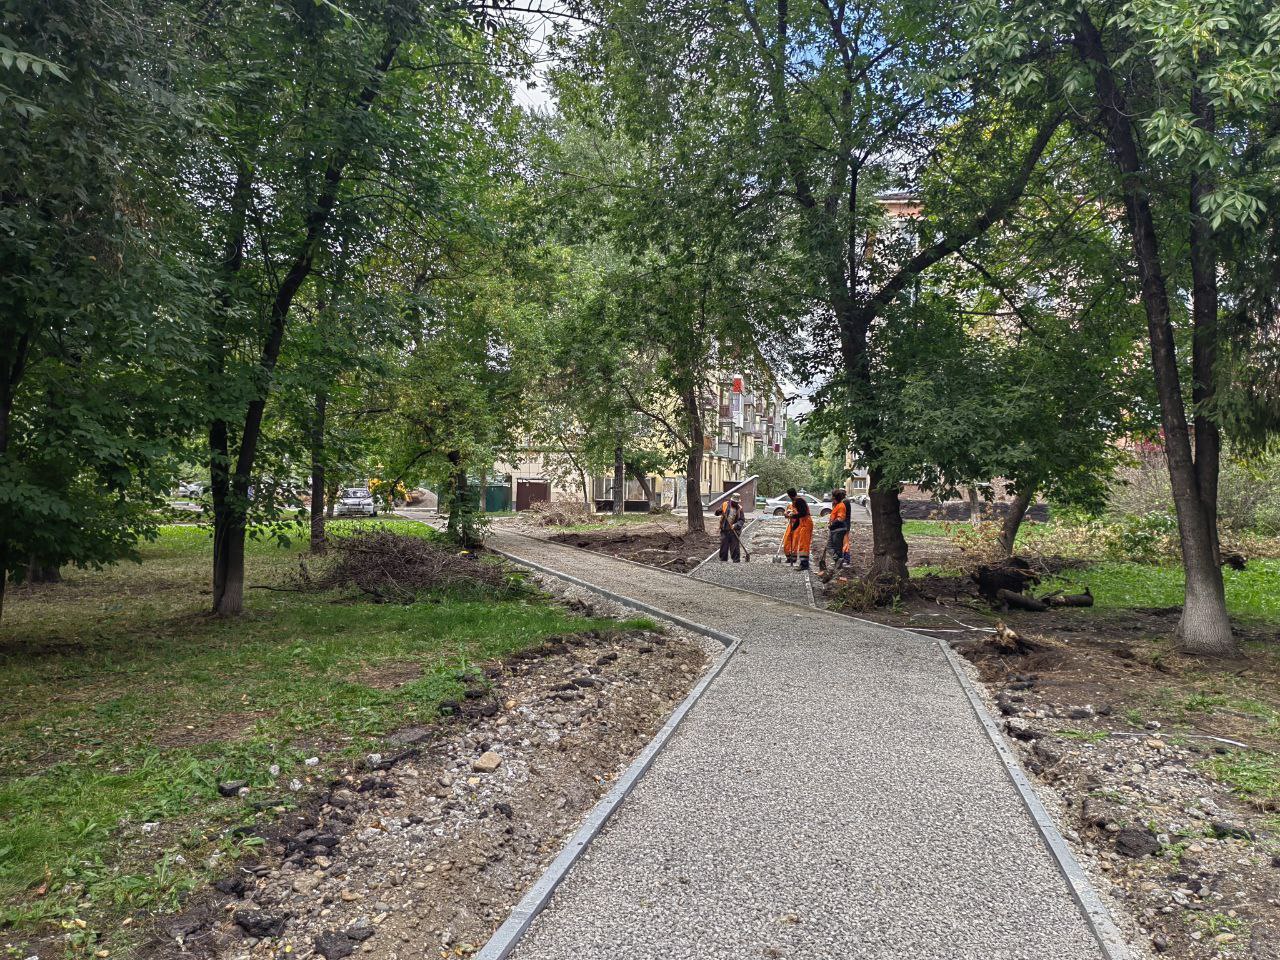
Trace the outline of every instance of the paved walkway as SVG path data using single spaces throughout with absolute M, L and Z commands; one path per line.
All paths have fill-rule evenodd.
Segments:
M 744 643 L 562 886 L 513 954 L 519 960 L 739 960 L 768 957 L 897 960 L 1099 960 L 1102 954 L 939 646 L 919 638 L 514 534 L 493 533 L 492 546 L 744 639 Z
M 814 591 L 821 593 L 821 584 L 812 582 L 810 576 L 800 572 L 792 565 L 770 562 L 778 553 L 786 524 L 786 520 L 769 517 L 749 524 L 743 532 L 743 542 L 751 556 L 750 562 L 735 564 L 731 562 L 721 563 L 717 556 L 701 564 L 690 576 L 702 581 L 754 591 L 774 598 L 804 605 L 813 605 Z M 820 550 L 823 540 L 816 536 L 815 548 Z

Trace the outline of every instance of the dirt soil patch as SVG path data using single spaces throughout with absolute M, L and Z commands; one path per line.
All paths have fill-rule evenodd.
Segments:
M 409 660 L 401 661 L 392 661 L 370 664 L 363 667 L 352 677 L 355 682 L 378 690 L 395 690 L 422 677 L 424 668 L 421 662 Z
M 163 748 L 195 746 L 220 741 L 235 741 L 243 738 L 251 733 L 258 720 L 268 715 L 265 711 L 248 711 L 225 714 L 212 718 L 192 718 L 192 722 L 173 726 L 158 732 L 154 738 L 155 745 Z
M 966 555 L 946 536 L 915 536 L 910 538 L 909 567 L 914 568 L 927 567 L 958 568 Z M 862 560 L 855 560 L 855 569 L 865 570 L 873 553 L 872 533 L 871 524 L 855 524 L 851 530 L 851 555 Z M 815 553 L 820 549 L 826 535 L 825 529 L 815 531 Z
M 1061 826 L 1096 880 L 1124 905 L 1155 953 L 1175 958 L 1280 958 L 1280 817 L 1280 782 L 1258 783 L 1255 779 L 1280 772 L 1274 751 L 1280 746 L 1280 666 L 1273 637 L 1245 632 L 1252 653 L 1225 668 L 1170 653 L 1166 640 L 1176 621 L 1176 611 L 1140 611 L 1086 627 L 1079 616 L 1025 614 L 1019 626 L 1034 649 L 1024 657 L 1000 656 L 984 640 L 958 640 L 954 645 L 975 665 L 1028 769 L 1058 802 Z
M 616 557 L 680 573 L 691 571 L 718 547 L 718 539 L 706 533 L 673 532 L 669 530 L 638 529 L 560 533 L 550 537 L 551 541 L 607 554 Z
M 260 830 L 264 845 L 256 862 L 240 862 L 211 889 L 191 898 L 183 914 L 155 924 L 143 957 L 158 958 L 341 957 L 468 956 L 479 949 L 553 858 L 587 811 L 653 736 L 708 663 L 706 642 L 682 632 L 635 631 L 568 635 L 506 660 L 480 665 L 463 699 L 447 705 L 454 719 L 429 727 L 404 729 L 390 739 L 384 751 L 347 765 L 309 804 Z M 594 600 L 568 599 L 582 613 L 608 615 Z

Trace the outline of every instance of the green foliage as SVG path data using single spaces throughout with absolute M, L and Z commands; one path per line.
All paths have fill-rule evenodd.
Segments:
M 1178 530 L 1176 518 L 1169 513 L 1160 512 L 1136 516 L 1126 516 L 1104 526 L 1103 547 L 1113 559 L 1138 563 L 1157 563 L 1178 557 L 1179 549 L 1177 545 Z
M 1238 796 L 1264 810 L 1273 811 L 1280 807 L 1280 757 L 1269 753 L 1239 750 L 1220 756 L 1211 758 L 1206 765 L 1208 770 L 1215 778 L 1224 783 Z
M 770 455 L 759 455 L 748 464 L 747 475 L 759 475 L 758 490 L 759 494 L 768 497 L 774 497 L 780 495 L 790 488 L 798 489 L 813 490 L 815 481 L 813 465 L 807 458 L 800 457 Z
M 27 563 L 101 565 L 131 554 L 138 539 L 154 534 L 153 510 L 172 482 L 167 456 L 177 436 L 193 424 L 191 342 L 200 338 L 193 302 L 203 290 L 199 275 L 172 256 L 172 202 L 152 173 L 131 162 L 132 156 L 150 156 L 162 172 L 167 162 L 148 140 L 173 106 L 146 65 L 149 45 L 164 46 L 162 27 L 144 4 L 87 2 L 11 3 L 0 26 L 0 100 L 0 138 L 6 155 L 0 189 L 0 385 L 0 591 L 6 574 L 20 578 Z

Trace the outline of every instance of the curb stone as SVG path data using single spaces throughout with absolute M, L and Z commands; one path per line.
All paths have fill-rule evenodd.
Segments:
M 565 879 L 574 865 L 639 782 L 690 711 L 740 648 L 741 640 L 710 627 L 668 614 L 640 602 L 586 583 L 576 578 L 498 550 L 493 550 L 514 562 L 589 590 L 620 604 L 657 615 L 689 630 L 709 636 L 724 644 L 726 649 L 675 710 L 655 736 L 619 778 L 612 789 L 589 811 L 583 823 L 534 885 L 511 911 L 508 917 L 475 956 L 476 960 L 505 960 L 510 957 L 536 918 L 550 902 L 556 890 Z

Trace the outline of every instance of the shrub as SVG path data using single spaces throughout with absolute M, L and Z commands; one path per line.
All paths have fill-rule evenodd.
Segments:
M 1108 559 L 1142 563 L 1158 563 L 1181 558 L 1176 517 L 1164 512 L 1151 512 L 1141 515 L 1123 516 L 1104 526 L 1102 537 L 1102 545 Z

